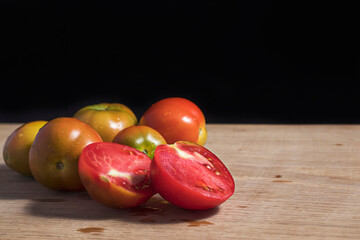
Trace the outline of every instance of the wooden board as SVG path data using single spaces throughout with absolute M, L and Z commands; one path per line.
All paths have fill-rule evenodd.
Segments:
M 62 238 L 79 239 L 83 238 L 92 239 L 360 239 L 360 126 L 352 125 L 209 125 L 207 147 L 220 157 L 232 173 L 236 183 L 236 192 L 227 202 L 215 209 L 204 211 L 195 211 L 183 210 L 168 203 L 159 196 L 155 196 L 144 206 L 128 210 L 111 209 L 101 205 L 90 199 L 86 192 L 76 193 L 57 192 L 46 189 L 30 178 L 24 177 L 9 169 L 0 157 L 0 239 L 57 239 Z M 6 138 L 18 125 L 0 124 L 0 144 L 1 150 Z

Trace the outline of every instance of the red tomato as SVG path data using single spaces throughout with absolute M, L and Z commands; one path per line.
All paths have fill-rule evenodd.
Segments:
M 57 118 L 50 121 L 40 129 L 30 149 L 29 160 L 30 169 L 35 179 L 40 183 L 46 187 L 54 190 L 73 191 L 78 191 L 85 190 L 81 182 L 78 171 L 78 159 L 84 147 L 89 144 L 95 142 L 102 142 L 101 138 L 95 130 L 83 122 L 74 118 L 63 118 Z
M 166 144 L 166 142 L 159 132 L 147 126 L 131 126 L 121 131 L 114 137 L 113 142 L 133 147 L 140 151 L 144 153 L 150 158 L 152 159 L 154 155 L 154 152 L 157 146 L 162 144 Z
M 140 121 L 140 125 L 146 125 L 156 130 L 165 138 L 166 142 L 171 144 L 180 140 L 193 142 L 201 145 L 205 144 L 207 137 L 207 132 L 205 126 L 205 118 L 201 110 L 192 102 L 183 98 L 167 98 L 153 104 L 143 115 Z
M 111 207 L 122 208 L 135 207 L 145 203 L 155 193 L 153 189 L 150 185 L 150 179 L 149 175 L 151 159 L 141 152 L 132 147 L 115 143 L 110 143 L 105 142 L 101 143 L 95 143 L 88 146 L 83 150 L 79 160 L 79 173 L 83 184 L 91 197 L 95 200 L 103 204 Z
M 234 192 L 235 185 L 233 178 L 228 170 L 218 157 L 205 148 L 199 145 L 193 143 L 180 141 L 172 145 L 161 145 L 156 148 L 154 158 L 151 165 L 151 171 L 150 175 L 153 186 L 158 193 L 165 199 L 174 204 L 180 207 L 188 209 L 209 209 L 218 206 L 228 199 Z
M 99 103 L 101 104 L 90 105 L 85 107 L 81 109 L 75 113 L 74 117 L 88 124 L 98 132 L 104 142 L 111 142 L 117 133 L 127 127 L 132 126 L 137 124 L 137 119 L 135 115 L 130 108 L 122 104 L 116 103 Z

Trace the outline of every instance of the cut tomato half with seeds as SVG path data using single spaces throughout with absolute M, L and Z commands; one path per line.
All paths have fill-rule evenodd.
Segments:
M 95 144 L 91 144 L 84 148 L 79 159 L 79 173 L 82 183 L 89 194 L 94 200 L 111 207 L 123 208 L 139 206 L 147 201 L 155 193 L 150 184 L 150 167 L 151 159 L 145 154 L 131 147 L 115 143 L 101 142 Z
M 234 181 L 232 176 L 226 167 L 216 155 L 204 147 L 193 143 L 183 141 L 179 141 L 171 145 L 161 145 L 156 148 L 154 158 L 151 165 L 151 171 L 150 175 L 153 186 L 161 196 L 170 202 L 180 207 L 188 209 L 209 209 L 218 206 L 227 200 L 234 192 L 235 186 Z

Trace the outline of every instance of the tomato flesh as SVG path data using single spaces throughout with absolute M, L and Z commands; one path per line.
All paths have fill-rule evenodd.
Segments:
M 135 207 L 145 202 L 155 193 L 150 184 L 150 178 L 149 176 L 151 159 L 141 152 L 132 147 L 114 143 L 103 142 L 99 143 L 91 144 L 85 148 L 80 156 L 79 163 L 79 174 L 85 188 L 93 199 L 108 206 L 120 208 L 127 207 Z
M 154 187 L 159 193 L 163 197 L 170 202 L 180 207 L 188 209 L 208 209 L 218 206 L 228 199 L 234 192 L 234 181 L 230 173 L 226 167 L 218 157 L 202 146 L 188 142 L 181 141 L 171 145 L 161 145 L 156 148 L 155 152 L 155 156 L 151 166 L 151 180 Z

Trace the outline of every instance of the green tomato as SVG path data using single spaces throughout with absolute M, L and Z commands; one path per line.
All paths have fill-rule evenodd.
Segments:
M 114 137 L 113 142 L 124 145 L 130 146 L 146 154 L 151 160 L 154 156 L 154 151 L 158 145 L 166 144 L 165 140 L 160 133 L 153 129 L 147 126 L 131 126 L 121 131 Z

